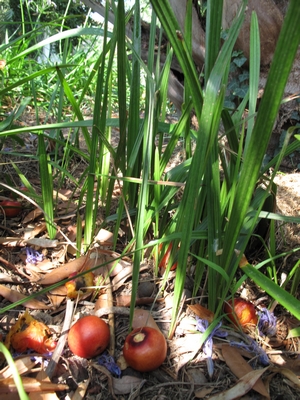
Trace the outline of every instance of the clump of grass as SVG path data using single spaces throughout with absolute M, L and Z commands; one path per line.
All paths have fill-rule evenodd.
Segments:
M 278 214 L 262 211 L 267 200 L 272 200 L 274 189 L 273 179 L 283 157 L 299 146 L 298 142 L 289 144 L 287 140 L 280 153 L 264 166 L 263 161 L 280 105 L 291 66 L 299 44 L 296 40 L 299 32 L 299 8 L 295 0 L 291 0 L 274 57 L 263 97 L 258 107 L 257 98 L 259 67 L 259 31 L 256 14 L 251 15 L 251 54 L 249 76 L 249 88 L 237 110 L 229 111 L 224 102 L 233 50 L 243 19 L 246 2 L 242 2 L 241 7 L 228 32 L 225 42 L 220 45 L 222 7 L 220 2 L 207 1 L 207 38 L 204 83 L 202 88 L 191 54 L 190 45 L 191 23 L 186 20 L 186 34 L 182 33 L 168 1 L 152 0 L 151 28 L 147 64 L 141 58 L 141 35 L 140 2 L 136 1 L 130 13 L 125 13 L 123 0 L 111 4 L 116 21 L 111 31 L 108 24 L 110 4 L 106 2 L 103 27 L 84 26 L 55 33 L 41 42 L 35 40 L 40 33 L 38 26 L 0 47 L 7 61 L 0 97 L 16 95 L 27 97 L 37 111 L 43 98 L 47 116 L 55 116 L 56 123 L 17 128 L 12 124 L 21 114 L 17 112 L 3 118 L 0 137 L 24 135 L 29 131 L 39 137 L 39 154 L 42 191 L 40 205 L 44 211 L 50 238 L 55 236 L 55 202 L 51 195 L 53 185 L 62 186 L 66 177 L 81 191 L 77 207 L 85 206 L 84 251 L 89 249 L 99 228 L 96 223 L 98 204 L 105 204 L 106 216 L 102 226 L 114 220 L 115 244 L 121 222 L 127 218 L 133 226 L 128 248 L 133 252 L 133 284 L 131 314 L 132 318 L 141 260 L 146 247 L 152 247 L 157 254 L 160 243 L 167 249 L 171 241 L 173 245 L 167 271 L 177 261 L 174 304 L 171 332 L 175 325 L 191 254 L 195 266 L 193 295 L 197 293 L 202 281 L 208 283 L 204 290 L 208 298 L 208 306 L 219 318 L 224 300 L 233 290 L 236 276 L 244 251 L 259 221 L 263 218 L 275 220 Z M 174 124 L 165 123 L 168 77 L 173 55 L 177 57 L 185 77 L 186 101 L 178 122 Z M 54 43 L 61 49 L 59 62 L 40 66 L 35 58 L 43 46 Z M 179 138 L 184 138 L 186 159 L 180 164 L 164 173 Z M 68 168 L 73 154 L 85 160 L 87 164 L 79 182 Z M 275 296 L 278 285 L 269 285 L 249 265 L 241 270 Z M 115 215 L 110 215 L 112 194 L 116 180 L 122 181 L 122 192 Z M 171 45 L 163 64 L 157 51 L 162 35 L 162 28 L 168 37 Z M 83 112 L 87 96 L 93 96 L 93 116 L 86 122 Z M 133 33 L 130 39 L 125 36 L 125 27 L 131 15 L 133 16 Z M 111 144 L 111 127 L 119 130 L 119 141 L 115 149 Z M 190 127 L 190 114 L 193 109 L 198 120 L 200 128 L 196 131 Z M 55 144 L 54 159 L 47 155 L 45 141 L 50 140 Z M 283 304 L 292 312 L 291 297 L 286 297 Z M 162 137 L 166 133 L 170 136 L 167 146 L 164 150 Z M 79 134 L 85 139 L 85 152 L 79 146 Z M 145 81 L 144 98 L 141 94 L 141 75 Z M 162 27 L 157 40 L 156 24 L 159 20 Z M 146 245 L 146 234 L 152 231 L 152 241 Z M 275 169 L 271 177 L 265 176 L 271 165 Z M 250 112 L 247 122 L 243 117 L 246 107 Z M 228 143 L 229 153 L 224 152 L 223 139 Z M 72 41 L 76 35 L 79 45 L 74 49 Z M 178 202 L 178 190 L 183 187 L 183 195 Z M 191 137 L 195 143 L 195 150 L 191 148 Z M 298 273 L 290 277 L 298 282 Z M 58 156 L 61 146 L 63 150 L 62 158 Z M 118 117 L 113 117 L 113 111 L 117 111 Z M 220 136 L 221 126 L 225 129 Z

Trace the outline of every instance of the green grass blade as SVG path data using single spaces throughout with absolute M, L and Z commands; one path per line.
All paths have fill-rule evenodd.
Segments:
M 257 15 L 253 11 L 251 18 L 250 42 L 249 75 L 249 116 L 247 128 L 247 132 L 245 144 L 245 151 L 251 138 L 252 131 L 254 126 L 255 119 L 255 115 L 258 93 L 259 87 L 260 65 L 260 45 L 259 28 Z
M 38 137 L 39 164 L 40 168 L 40 174 L 42 194 L 43 205 L 43 209 L 45 214 L 45 218 L 47 229 L 50 239 L 54 239 L 56 234 L 56 230 L 54 222 L 54 210 L 53 193 L 53 189 L 52 170 L 49 157 L 47 154 L 44 140 L 44 136 L 40 134 Z
M 215 64 L 218 55 L 220 50 L 221 36 L 222 16 L 223 4 L 223 0 L 219 1 L 211 0 L 207 0 L 206 23 L 205 49 L 205 82 L 207 83 L 211 72 Z
M 148 198 L 149 189 L 148 182 L 151 171 L 153 140 L 154 131 L 153 133 L 155 104 L 155 84 L 153 80 L 149 79 L 147 86 L 147 92 L 148 106 L 145 112 L 144 142 L 143 147 L 143 159 L 142 182 L 140 190 L 136 228 L 136 250 L 134 257 L 132 279 L 131 308 L 130 306 L 130 329 L 131 327 L 135 304 L 136 295 L 138 286 L 138 282 L 140 267 L 140 263 L 142 258 L 142 254 L 144 234 L 144 224 L 146 212 L 146 208 L 149 203 Z
M 275 283 L 250 264 L 246 263 L 245 265 L 241 265 L 241 270 L 252 280 L 259 286 L 268 293 L 271 297 L 277 301 L 289 311 L 293 315 L 298 319 L 300 319 L 300 301 L 298 300 Z

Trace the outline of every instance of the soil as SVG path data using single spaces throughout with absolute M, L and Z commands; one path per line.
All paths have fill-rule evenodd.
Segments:
M 97 294 L 82 290 L 83 294 L 77 304 L 77 297 L 67 300 L 65 285 L 38 296 L 37 300 L 46 305 L 46 309 L 39 309 L 40 303 L 26 304 L 31 316 L 47 325 L 51 332 L 53 340 L 65 338 L 64 331 L 81 316 L 96 313 L 109 324 L 111 332 L 110 351 L 121 370 L 121 377 L 115 372 L 111 372 L 102 364 L 109 359 L 97 357 L 88 361 L 73 355 L 65 342 L 51 355 L 35 358 L 34 366 L 29 367 L 28 362 L 32 357 L 27 351 L 17 356 L 26 361 L 25 376 L 42 379 L 44 370 L 48 373 L 54 385 L 48 396 L 55 399 L 83 398 L 92 400 L 107 399 L 143 399 L 147 400 L 211 398 L 221 399 L 221 393 L 235 386 L 239 381 L 239 368 L 245 372 L 250 365 L 256 372 L 263 369 L 258 353 L 225 346 L 231 341 L 240 342 L 245 340 L 245 333 L 225 321 L 223 327 L 229 335 L 224 338 L 215 338 L 212 356 L 213 370 L 201 347 L 196 329 L 196 316 L 199 310 L 192 308 L 191 291 L 193 284 L 193 275 L 187 275 L 183 301 L 176 329 L 172 336 L 168 336 L 171 318 L 175 271 L 171 271 L 164 292 L 159 291 L 163 275 L 153 276 L 153 259 L 145 259 L 140 274 L 137 308 L 149 311 L 167 339 L 168 349 L 167 358 L 160 368 L 151 372 L 141 373 L 127 367 L 122 355 L 122 348 L 129 329 L 129 305 L 132 281 L 131 277 L 132 265 L 129 257 L 119 261 L 118 266 L 110 280 L 98 283 Z M 25 201 L 22 213 L 18 217 L 0 220 L 1 241 L 0 258 L 0 274 L 1 284 L 10 290 L 10 297 L 4 296 L 3 288 L 0 294 L 0 309 L 4 308 L 24 295 L 34 293 L 47 286 L 43 284 L 42 277 L 54 276 L 55 282 L 70 276 L 58 267 L 68 265 L 76 256 L 66 239 L 74 242 L 76 235 L 76 202 L 80 193 L 73 192 L 72 184 L 66 180 L 65 188 L 59 192 L 60 213 L 57 220 L 60 231 L 54 244 L 46 241 L 47 237 L 45 226 L 35 206 Z M 256 330 L 250 327 L 247 333 L 256 340 L 268 356 L 270 363 L 263 376 L 263 385 L 269 393 L 269 398 L 291 400 L 300 398 L 300 343 L 298 337 L 287 337 L 290 330 L 300 324 L 275 302 L 272 308 L 277 318 L 276 332 L 270 336 L 258 337 Z M 296 170 L 288 173 L 282 171 L 275 179 L 277 186 L 277 211 L 285 215 L 299 216 L 300 192 L 300 173 Z M 277 254 L 300 246 L 300 224 L 287 224 L 277 223 Z M 82 259 L 84 265 L 96 257 L 96 261 L 113 259 L 119 254 L 112 252 L 110 245 L 111 239 L 107 231 L 100 231 L 94 248 Z M 247 281 L 240 290 L 240 296 L 254 303 L 258 310 L 269 305 L 271 300 L 260 290 Z M 1 333 L 5 336 L 25 310 L 25 306 L 18 306 L 2 314 L 0 325 Z M 22 160 L 22 169 L 37 192 L 41 193 L 36 161 L 28 161 Z M 26 151 L 31 154 L 36 152 L 35 136 L 27 135 L 23 147 L 8 139 L 4 146 Z M 299 258 L 299 251 L 280 260 L 280 280 L 288 274 Z M 2 154 L 2 175 L 18 186 L 15 171 L 10 162 L 11 156 Z M 25 245 L 33 246 L 42 253 L 44 260 L 35 264 L 26 263 Z M 246 394 L 242 394 L 239 384 L 236 388 L 236 394 L 225 398 L 265 399 L 257 386 Z M 80 176 L 87 164 L 81 160 L 76 159 L 71 167 L 73 174 Z M 120 235 L 116 251 L 121 253 L 126 245 L 125 229 Z M 176 165 L 181 160 L 181 148 L 179 144 L 172 162 Z M 28 112 L 26 123 L 30 126 L 32 113 Z M 99 278 L 104 271 L 97 269 L 94 274 Z M 113 195 L 118 198 L 120 192 L 117 186 Z M 1 196 L 7 197 L 11 194 L 4 189 Z M 68 389 L 58 390 L 58 385 L 67 385 Z M 103 220 L 99 209 L 98 224 Z M 11 398 L 18 398 L 18 395 L 7 395 Z M 36 398 L 32 391 L 29 398 Z M 46 394 L 42 394 L 40 399 L 46 398 Z M 205 308 L 205 298 L 201 303 Z

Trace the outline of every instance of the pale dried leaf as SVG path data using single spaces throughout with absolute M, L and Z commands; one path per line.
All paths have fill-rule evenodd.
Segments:
M 132 324 L 132 328 L 134 329 L 144 327 L 144 326 L 148 326 L 160 331 L 160 330 L 154 319 L 151 314 L 148 310 L 140 309 L 135 309 L 134 312 Z
M 116 306 L 125 307 L 129 307 L 131 304 L 131 295 L 123 294 L 121 293 L 120 295 L 116 297 Z M 139 306 L 153 304 L 153 303 L 155 299 L 152 297 L 148 297 L 138 298 L 137 296 L 135 303 L 136 306 Z
M 34 238 L 24 241 L 29 245 L 36 246 L 42 248 L 55 248 L 58 244 L 59 243 L 58 240 L 53 240 L 42 238 Z
M 101 294 L 100 294 L 95 304 L 94 310 L 95 312 L 100 309 L 104 308 L 108 308 L 109 307 L 108 304 L 107 294 L 105 293 Z
M 179 356 L 180 355 L 187 353 L 192 353 L 197 352 L 200 350 L 201 346 L 201 337 L 202 335 L 198 333 L 188 333 L 183 337 L 174 337 L 170 343 L 170 348 L 172 352 Z
M 143 380 L 140 378 L 132 376 L 124 376 L 121 378 L 114 378 L 112 379 L 113 385 L 113 389 L 115 394 L 128 394 L 137 389 L 142 384 Z
M 72 397 L 72 400 L 82 400 L 84 397 L 86 393 L 88 386 L 90 382 L 90 379 L 87 379 L 87 380 L 80 383 L 77 388 L 76 391 Z
M 269 367 L 258 370 L 253 370 L 245 375 L 231 388 L 216 395 L 211 396 L 209 399 L 212 400 L 232 400 L 237 399 L 244 395 L 253 388 L 254 388 L 255 384 L 258 380 Z M 271 399 L 267 393 L 266 399 Z
M 35 237 L 46 230 L 46 224 L 44 223 L 38 223 L 40 224 L 36 224 L 32 227 L 29 227 L 27 226 L 23 236 L 25 241 L 33 238 Z
M 25 245 L 23 239 L 22 237 L 22 239 L 18 237 L 0 237 L 0 244 L 4 246 L 11 247 L 24 247 Z
M 59 398 L 55 392 L 31 392 L 29 395 L 29 399 L 32 400 L 59 400 Z
M 71 276 L 71 274 L 80 272 L 81 271 L 86 268 L 89 259 L 88 256 L 82 256 L 53 270 L 40 280 L 39 281 L 38 283 L 42 285 L 51 285 Z
M 195 398 L 199 398 L 201 399 L 205 397 L 211 393 L 214 389 L 215 388 L 203 388 L 199 390 L 197 390 L 194 392 Z
M 34 220 L 42 215 L 43 215 L 43 211 L 41 209 L 37 208 L 27 214 L 27 215 L 23 220 L 23 224 L 25 225 Z
M 193 305 L 188 305 L 188 308 L 196 314 L 199 318 L 207 320 L 208 322 L 212 322 L 214 318 L 214 313 L 206 308 L 202 306 L 199 304 L 195 304 Z
M 9 283 L 18 282 L 16 278 L 8 274 L 4 273 L 0 273 L 0 282 L 5 282 Z
M 7 299 L 8 300 L 13 303 L 26 298 L 27 296 L 24 295 L 14 290 L 7 288 L 3 285 L 0 285 L 0 295 Z M 38 300 L 33 299 L 31 300 L 24 301 L 23 306 L 24 306 L 31 309 L 50 309 L 51 307 Z
M 67 289 L 65 285 L 63 285 L 58 287 L 57 287 L 53 289 L 48 292 L 49 293 L 52 295 L 60 296 L 65 297 L 67 294 Z
M 28 372 L 39 362 L 38 360 L 34 361 L 33 361 L 32 357 L 27 356 L 22 358 L 13 360 L 16 368 L 17 368 L 19 375 L 20 375 L 24 374 Z M 13 377 L 13 374 L 9 365 L 5 366 L 0 372 L 0 379 L 4 379 L 8 378 Z
M 66 293 L 65 296 L 60 295 L 50 294 L 48 292 L 47 296 L 51 303 L 54 309 L 57 309 L 62 303 L 65 299 Z M 65 286 L 64 288 L 66 289 Z
M 120 259 L 115 266 L 115 259 L 112 254 L 116 255 L 118 253 L 110 252 L 100 249 L 96 249 L 84 256 L 82 256 L 55 269 L 48 274 L 37 283 L 44 285 L 51 285 L 71 276 L 71 274 L 89 270 L 101 264 L 108 263 L 104 266 L 98 268 L 93 271 L 95 275 L 106 275 L 109 273 L 113 276 L 119 271 L 123 269 L 124 261 Z M 116 267 L 113 269 L 111 268 Z
M 37 264 L 37 265 L 41 271 L 45 272 L 49 272 L 47 271 L 54 269 L 55 267 L 54 263 L 50 260 L 48 259 L 44 259 L 44 260 L 38 263 Z
M 252 367 L 251 367 L 241 355 L 237 349 L 227 344 L 222 344 L 222 354 L 224 358 L 226 363 L 233 373 L 237 378 L 242 378 L 249 373 L 253 371 Z M 253 389 L 262 395 L 268 398 L 269 395 L 262 380 L 257 378 L 255 385 L 254 383 Z
M 199 351 L 201 347 L 201 334 L 186 334 L 184 337 L 174 338 L 169 343 L 171 354 L 171 359 L 172 357 L 175 368 L 176 373 L 185 365 L 193 359 Z
M 67 235 L 68 239 L 72 242 L 75 242 L 76 241 L 77 233 L 77 225 L 71 225 L 66 229 L 68 230 L 68 234 Z
M 54 194 L 52 195 L 57 196 L 62 200 L 68 202 L 73 195 L 73 192 L 69 189 L 61 189 L 58 191 L 57 192 L 54 188 L 53 193 Z
M 297 386 L 300 387 L 300 381 L 296 374 L 294 372 L 287 368 L 282 368 L 283 367 L 279 368 L 270 368 L 270 371 L 277 373 L 279 373 L 287 378 L 293 383 Z
M 127 279 L 131 278 L 132 274 L 132 265 L 128 263 L 125 264 L 127 264 L 126 266 L 124 265 L 122 269 L 118 269 L 118 272 L 112 281 L 113 291 L 115 291 L 119 289 L 125 282 Z M 142 266 L 144 267 L 140 267 L 140 272 L 144 271 L 144 270 L 148 269 L 148 266 Z M 124 260 L 120 260 L 119 264 L 122 266 L 122 263 L 120 263 Z
M 96 241 L 100 242 L 100 244 L 105 245 L 109 245 L 113 243 L 113 233 L 112 233 L 105 229 L 100 229 L 100 230 L 95 238 Z
M 30 392 L 51 391 L 61 391 L 69 389 L 67 385 L 48 382 L 40 381 L 34 378 L 26 377 L 22 377 L 23 386 L 26 392 Z M 0 393 L 5 393 L 16 392 L 17 390 L 15 383 L 13 378 L 0 379 Z
M 77 209 L 77 205 L 68 201 L 64 202 L 59 202 L 57 205 L 57 209 L 58 215 L 57 219 L 61 218 L 64 216 L 70 216 L 70 213 L 74 213 Z
M 46 392 L 30 392 L 29 395 L 30 400 L 58 400 L 58 397 L 54 391 L 48 391 Z M 37 379 L 41 381 L 45 381 L 50 382 L 50 380 L 47 375 L 45 371 L 42 370 L 37 374 L 36 379 Z

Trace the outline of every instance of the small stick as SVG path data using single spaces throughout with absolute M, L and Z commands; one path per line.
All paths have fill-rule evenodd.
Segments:
M 46 369 L 46 372 L 50 380 L 53 376 L 59 361 L 59 359 L 63 351 L 67 337 L 67 334 L 69 330 L 72 321 L 73 315 L 74 304 L 72 300 L 68 299 L 67 302 L 66 306 L 66 310 L 64 322 L 61 335 L 58 341 L 58 343 L 54 351 L 51 359 Z
M 114 312 L 109 312 L 108 317 L 108 322 L 110 333 L 110 335 L 109 354 L 114 357 L 115 349 L 115 329 L 114 316 Z M 112 287 L 110 279 L 108 277 L 107 291 L 106 289 L 107 295 L 107 303 L 109 308 L 113 308 L 113 298 Z

